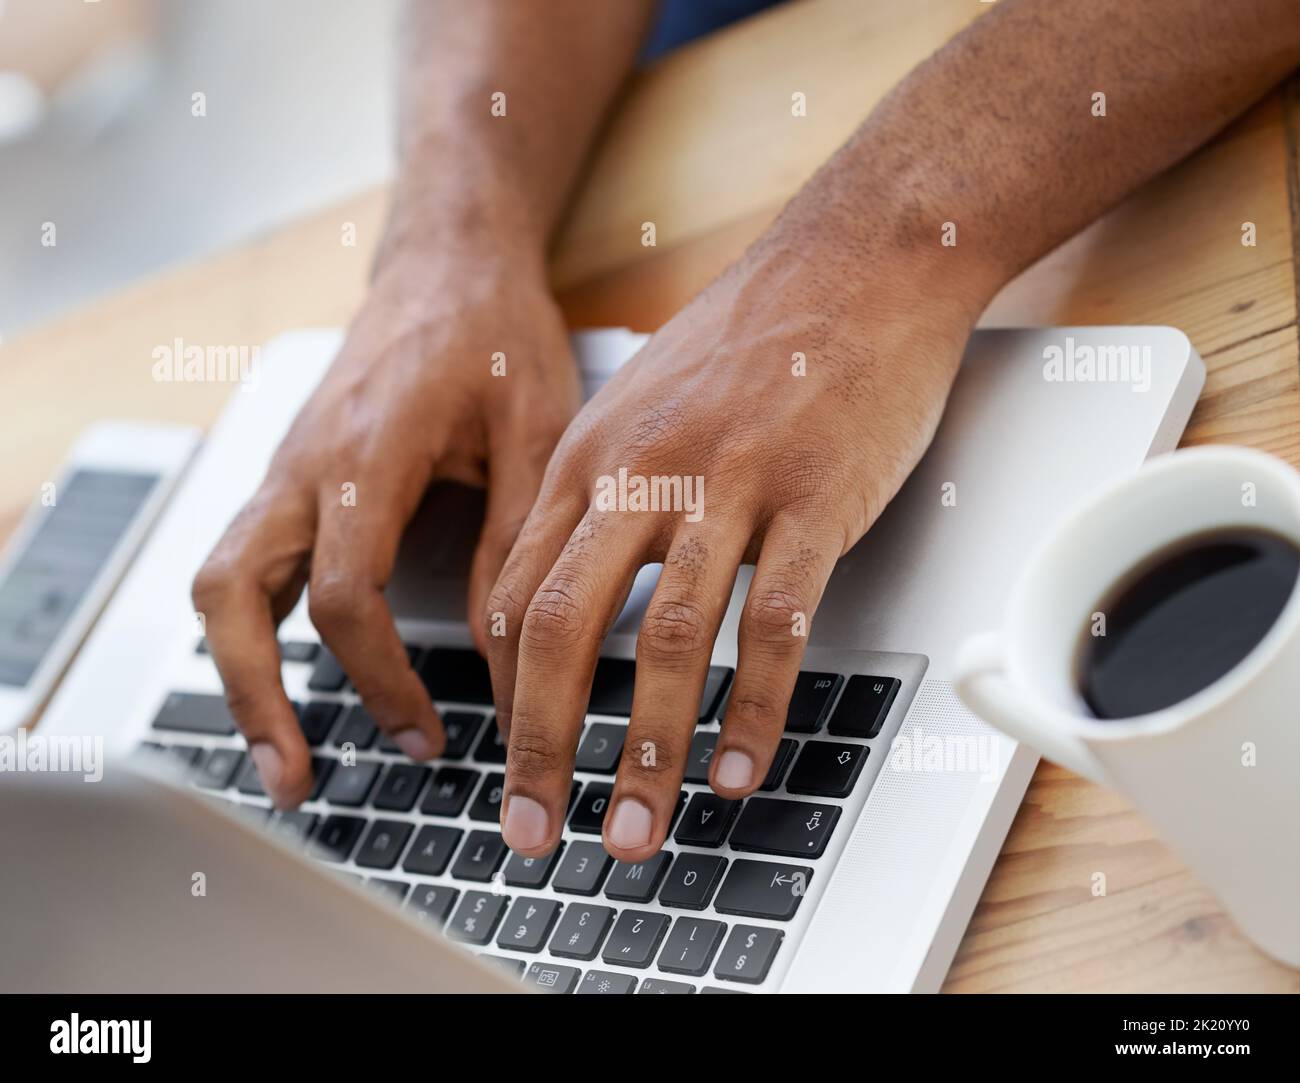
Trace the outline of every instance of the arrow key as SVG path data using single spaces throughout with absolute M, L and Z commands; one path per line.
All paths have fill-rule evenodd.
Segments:
M 867 746 L 834 742 L 809 740 L 805 743 L 786 784 L 787 791 L 793 793 L 842 798 L 851 793 L 870 751 Z
M 748 800 L 730 838 L 732 849 L 806 858 L 818 857 L 823 853 L 841 812 L 840 806 L 815 802 L 794 801 L 754 796 Z

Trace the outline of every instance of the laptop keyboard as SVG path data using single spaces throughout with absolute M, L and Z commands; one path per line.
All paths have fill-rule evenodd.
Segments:
M 581 739 L 563 843 L 547 858 L 523 858 L 508 851 L 498 830 L 506 754 L 493 719 L 487 666 L 475 651 L 454 647 L 410 648 L 411 659 L 442 715 L 449 739 L 444 757 L 429 764 L 413 764 L 379 731 L 331 654 L 317 643 L 294 640 L 280 644 L 285 667 L 310 667 L 305 696 L 294 704 L 311 751 L 315 781 L 309 800 L 297 811 L 273 811 L 221 695 L 177 690 L 165 696 L 146 746 L 177 757 L 193 784 L 227 801 L 274 835 L 388 897 L 411 913 L 545 991 L 588 994 L 742 992 L 763 985 L 789 946 L 786 934 L 816 878 L 829 876 L 828 846 L 853 825 L 843 822 L 846 802 L 858 809 L 876 769 L 871 742 L 904 711 L 898 676 L 810 671 L 799 674 L 779 751 L 758 793 L 742 801 L 724 800 L 708 789 L 707 777 L 733 670 L 711 666 L 666 849 L 640 864 L 614 861 L 599 839 L 630 715 L 635 668 L 628 659 L 601 658 Z

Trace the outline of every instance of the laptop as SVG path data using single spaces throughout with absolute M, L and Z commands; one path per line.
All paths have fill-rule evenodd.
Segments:
M 5 920 L 0 927 L 0 984 L 8 991 L 353 989 L 636 993 L 935 991 L 940 985 L 1036 764 L 1036 753 L 998 734 L 962 706 L 949 681 L 960 644 L 997 621 L 1013 575 L 1056 520 L 1089 492 L 1175 447 L 1204 382 L 1204 366 L 1180 331 L 1163 327 L 981 329 L 972 336 L 937 437 L 906 485 L 862 541 L 839 562 L 815 620 L 780 750 L 761 790 L 743 802 L 721 801 L 705 780 L 736 659 L 736 625 L 752 569 L 742 569 L 717 645 L 672 831 L 661 855 L 638 866 L 612 862 L 599 839 L 630 706 L 636 626 L 658 570 L 645 568 L 603 649 L 583 734 L 563 845 L 549 858 L 523 859 L 503 847 L 498 822 L 506 750 L 497 738 L 485 666 L 472 649 L 464 614 L 465 576 L 483 503 L 477 491 L 436 484 L 408 531 L 389 594 L 398 627 L 450 733 L 443 760 L 412 765 L 376 729 L 300 607 L 281 626 L 284 683 L 316 757 L 317 787 L 299 811 L 272 813 L 221 697 L 220 683 L 188 602 L 192 575 L 260 478 L 279 439 L 342 341 L 337 330 L 292 332 L 265 347 L 258 387 L 236 393 L 47 710 L 38 737 L 101 740 L 110 760 L 101 783 L 26 774 L 2 780 L 0 816 L 26 826 L 0 840 Z M 638 348 L 644 337 L 616 329 L 574 336 L 589 393 Z

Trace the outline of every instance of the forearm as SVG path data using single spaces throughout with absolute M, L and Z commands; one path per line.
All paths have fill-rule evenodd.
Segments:
M 892 277 L 905 291 L 933 287 L 920 301 L 971 322 L 1005 282 L 1155 175 L 1193 150 L 1300 64 L 1300 13 L 1293 0 L 1092 0 L 1085 4 L 1040 0 L 1004 0 L 908 76 L 790 205 L 757 251 L 814 253 L 837 283 L 840 304 L 854 304 L 853 288 L 879 289 L 881 261 L 897 269 Z M 1096 93 L 1105 94 L 1105 116 L 1093 105 Z
M 403 55 L 400 94 L 400 164 L 393 209 L 379 261 L 381 265 L 397 253 L 509 247 L 512 259 L 531 258 L 542 267 L 546 245 L 602 118 L 633 63 L 653 7 L 652 0 L 592 4 L 586 0 L 473 0 L 409 0 L 402 29 Z

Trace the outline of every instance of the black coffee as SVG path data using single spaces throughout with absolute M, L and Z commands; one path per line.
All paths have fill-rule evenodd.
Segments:
M 1079 652 L 1079 685 L 1083 697 L 1097 719 L 1118 719 L 1144 714 L 1178 703 L 1217 680 L 1245 658 L 1273 626 L 1300 578 L 1300 548 L 1287 539 L 1270 532 L 1245 528 L 1213 532 L 1187 539 L 1135 567 L 1095 609 L 1105 617 L 1104 636 L 1089 625 Z

